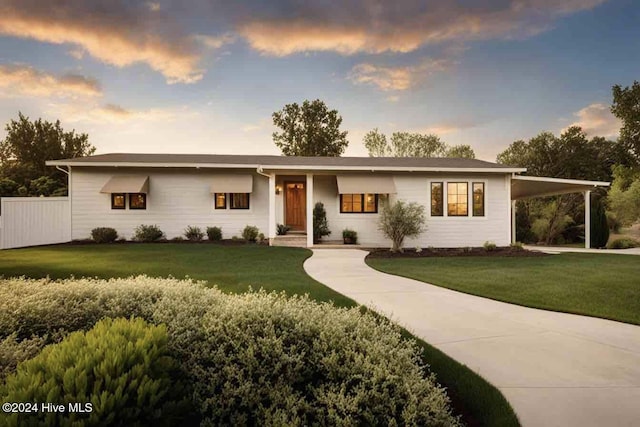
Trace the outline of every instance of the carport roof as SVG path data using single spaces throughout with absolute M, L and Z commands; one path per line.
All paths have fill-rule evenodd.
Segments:
M 530 198 L 582 192 L 584 191 L 593 190 L 598 187 L 607 187 L 611 184 L 609 182 L 566 179 L 530 176 L 514 175 L 511 182 L 511 200 L 518 200 Z

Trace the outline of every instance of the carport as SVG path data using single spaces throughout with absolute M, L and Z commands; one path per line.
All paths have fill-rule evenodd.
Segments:
M 590 248 L 591 239 L 590 232 L 590 199 L 591 191 L 599 187 L 607 187 L 611 184 L 608 182 L 541 177 L 517 175 L 513 175 L 511 181 L 511 232 L 512 242 L 515 243 L 516 239 L 516 201 L 539 197 L 543 197 L 574 193 L 583 193 L 585 202 L 585 248 Z

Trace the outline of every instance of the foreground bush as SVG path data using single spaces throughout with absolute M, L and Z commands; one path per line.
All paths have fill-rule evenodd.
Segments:
M 259 230 L 256 226 L 252 226 L 248 225 L 243 229 L 242 233 L 242 237 L 245 241 L 250 242 L 256 242 L 257 239 L 259 234 Z
M 152 242 L 160 240 L 166 236 L 164 234 L 157 225 L 140 225 L 135 229 L 134 236 L 135 240 L 143 242 Z
M 213 241 L 218 241 L 222 240 L 222 231 L 221 227 L 217 227 L 213 226 L 215 227 L 207 227 L 206 232 L 207 234 L 208 240 Z
M 63 331 L 86 330 L 103 317 L 140 317 L 156 324 L 165 324 L 168 332 L 168 354 L 180 363 L 181 377 L 192 385 L 190 396 L 204 425 L 372 425 L 458 425 L 458 420 L 451 415 L 447 396 L 421 361 L 418 350 L 414 343 L 402 339 L 399 328 L 383 318 L 377 318 L 358 309 L 339 309 L 330 304 L 319 304 L 304 297 L 288 298 L 282 294 L 253 293 L 238 295 L 228 295 L 197 283 L 172 279 L 153 279 L 144 277 L 102 281 L 89 279 L 59 281 L 14 279 L 0 280 L 0 334 L 16 332 L 16 340 L 45 335 L 63 336 Z
M 91 404 L 91 414 L 72 414 L 57 415 L 52 413 L 29 414 L 23 415 L 13 414 L 7 418 L 8 424 L 33 423 L 37 418 L 52 426 L 55 420 L 62 425 L 80 421 L 83 425 L 148 425 L 155 423 L 170 425 L 179 422 L 188 409 L 187 401 L 178 402 L 179 391 L 174 361 L 168 356 L 166 326 L 150 326 L 141 319 L 104 319 L 88 332 L 74 332 L 60 343 L 46 347 L 38 356 L 19 365 L 16 373 L 9 376 L 0 387 L 0 401 L 5 402 L 47 402 L 66 405 L 70 403 Z
M 620 238 L 611 242 L 607 247 L 609 249 L 627 249 L 631 248 L 640 247 L 640 241 L 630 238 Z
M 184 236 L 190 241 L 200 241 L 204 238 L 204 234 L 200 228 L 196 226 L 189 226 L 185 229 L 184 234 Z
M 118 233 L 115 229 L 108 227 L 100 227 L 94 228 L 91 232 L 91 236 L 93 240 L 97 243 L 111 243 L 116 241 L 118 237 Z

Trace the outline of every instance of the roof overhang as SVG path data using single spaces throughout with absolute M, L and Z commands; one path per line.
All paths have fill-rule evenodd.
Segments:
M 132 162 L 90 162 L 55 160 L 45 162 L 49 166 L 90 167 L 118 167 L 141 168 L 188 168 L 239 169 L 260 169 L 275 171 L 279 170 L 310 171 L 364 171 L 375 172 L 379 171 L 398 172 L 440 172 L 506 174 L 526 172 L 526 168 L 514 168 L 502 167 L 498 168 L 468 167 L 464 168 L 446 167 L 421 167 L 413 166 L 409 167 L 395 166 L 343 166 L 321 165 L 294 165 L 243 164 L 221 163 L 172 163 Z
M 607 187 L 611 184 L 609 182 L 566 179 L 545 177 L 525 176 L 513 175 L 511 182 L 511 200 L 519 200 L 537 197 L 541 197 L 589 191 L 599 187 Z

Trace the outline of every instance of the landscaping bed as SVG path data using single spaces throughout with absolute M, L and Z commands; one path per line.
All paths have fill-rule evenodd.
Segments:
M 371 249 L 367 258 L 406 258 L 451 257 L 542 257 L 549 256 L 549 254 L 537 251 L 531 251 L 520 248 L 504 247 L 500 247 L 490 250 L 480 247 L 470 247 L 468 248 L 433 248 L 423 249 L 419 251 L 415 249 L 405 249 L 404 252 L 393 252 L 388 249 L 383 249 L 375 248 Z

